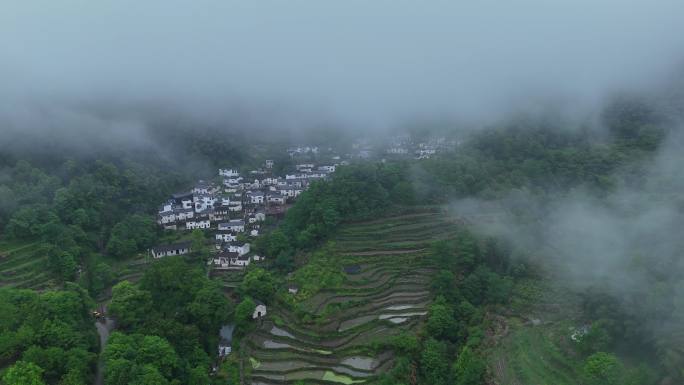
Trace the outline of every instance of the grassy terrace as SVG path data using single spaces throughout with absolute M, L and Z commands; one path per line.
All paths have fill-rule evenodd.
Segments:
M 54 286 L 55 282 L 52 279 L 46 272 L 47 257 L 45 248 L 38 242 L 9 242 L 4 240 L 0 242 L 0 286 L 8 286 L 20 288 L 45 289 Z
M 365 222 L 349 224 L 339 229 L 326 257 L 342 277 L 331 286 L 322 286 L 287 298 L 288 305 L 271 306 L 268 310 L 268 317 L 246 340 L 245 366 L 249 367 L 251 385 L 290 384 L 301 381 L 307 384 L 372 384 L 378 375 L 393 366 L 393 354 L 378 347 L 390 337 L 404 331 L 416 331 L 421 326 L 432 298 L 429 288 L 430 277 L 436 268 L 427 261 L 427 248 L 431 242 L 454 234 L 455 224 L 437 210 L 422 210 Z M 342 266 L 359 265 L 359 272 L 355 274 L 344 274 Z

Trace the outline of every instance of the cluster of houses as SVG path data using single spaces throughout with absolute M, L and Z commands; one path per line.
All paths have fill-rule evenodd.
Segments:
M 253 261 L 258 261 L 264 258 L 251 254 L 249 239 L 259 236 L 261 225 L 268 216 L 281 217 L 289 206 L 313 181 L 327 179 L 335 171 L 338 164 L 326 165 L 316 165 L 312 163 L 298 164 L 291 172 L 278 176 L 272 173 L 274 162 L 267 159 L 262 168 L 250 171 L 243 176 L 237 169 L 219 169 L 217 181 L 208 181 L 200 180 L 191 190 L 172 195 L 159 209 L 157 219 L 158 224 L 167 230 L 210 230 L 215 238 L 217 252 L 209 263 L 218 269 L 243 269 Z M 190 253 L 189 243 L 159 246 L 151 250 L 153 258 L 159 258 L 169 255 L 180 255 Z

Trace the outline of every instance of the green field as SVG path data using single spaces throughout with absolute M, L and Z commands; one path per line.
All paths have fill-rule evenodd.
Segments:
M 403 331 L 416 331 L 423 321 L 432 297 L 429 288 L 430 277 L 435 270 L 426 257 L 428 247 L 433 240 L 447 237 L 455 232 L 455 225 L 438 210 L 425 210 L 411 213 L 402 213 L 376 220 L 342 226 L 328 246 L 314 253 L 324 262 L 314 260 L 293 274 L 293 279 L 304 286 L 296 296 L 283 294 L 285 304 L 269 307 L 267 318 L 255 331 L 245 338 L 251 373 L 251 384 L 291 384 L 301 380 L 308 384 L 372 384 L 377 375 L 389 369 L 393 364 L 393 353 L 378 347 L 389 338 Z M 348 274 L 343 272 L 343 266 L 358 266 L 358 273 Z
M 578 298 L 572 295 L 570 290 L 561 289 L 559 285 L 546 282 L 529 280 L 517 282 L 508 316 L 501 318 L 502 328 L 498 336 L 492 337 L 486 352 L 489 358 L 490 372 L 499 385 L 525 385 L 530 384 L 547 385 L 576 385 L 580 376 L 583 357 L 576 352 L 575 342 L 570 338 L 573 330 L 582 324 Z

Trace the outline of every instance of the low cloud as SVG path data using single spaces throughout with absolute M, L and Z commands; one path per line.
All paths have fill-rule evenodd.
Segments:
M 82 106 L 119 104 L 131 109 L 157 104 L 200 121 L 221 124 L 235 120 L 235 114 L 278 129 L 333 122 L 342 127 L 382 129 L 408 120 L 440 117 L 478 122 L 522 109 L 542 109 L 557 103 L 578 110 L 590 108 L 611 91 L 626 88 L 642 89 L 667 78 L 680 63 L 684 49 L 684 3 L 677 0 L 538 1 L 530 0 L 466 2 L 397 0 L 326 2 L 310 0 L 251 2 L 199 0 L 191 3 L 173 0 L 160 3 L 125 0 L 107 3 L 72 0 L 59 3 L 42 0 L 6 4 L 0 17 L 0 44 L 2 50 L 0 102 L 23 105 L 33 113 L 45 105 L 66 109 Z

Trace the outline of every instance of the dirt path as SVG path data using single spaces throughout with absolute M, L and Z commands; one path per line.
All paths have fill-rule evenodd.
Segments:
M 393 250 L 367 251 L 359 252 L 350 252 L 344 253 L 344 255 L 355 256 L 364 256 L 381 255 L 385 255 L 406 254 L 420 252 L 426 250 L 424 247 L 420 249 L 415 249 Z

